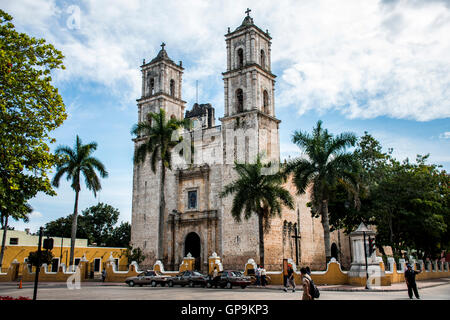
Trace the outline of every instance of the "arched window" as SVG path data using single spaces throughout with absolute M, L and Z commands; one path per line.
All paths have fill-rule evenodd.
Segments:
M 242 47 L 241 49 L 240 47 L 237 51 L 237 67 L 240 68 L 244 65 L 244 55 Z
M 170 80 L 170 96 L 174 97 L 175 95 L 175 82 L 172 78 L 172 80 Z
M 171 120 L 176 120 L 176 117 L 173 113 L 170 117 Z
M 267 114 L 269 114 L 269 96 L 267 90 L 264 90 L 263 93 L 263 112 Z
M 150 126 L 152 125 L 152 118 L 150 113 L 148 113 L 146 117 L 147 117 L 147 121 Z
M 243 93 L 242 89 L 237 89 L 236 92 L 236 109 L 238 113 L 243 112 Z
M 265 59 L 265 54 L 264 50 L 261 50 L 260 55 L 260 63 L 261 67 L 265 69 L 265 63 L 266 57 Z
M 150 95 L 153 95 L 155 92 L 155 83 L 154 78 L 151 78 L 150 81 L 149 85 L 149 89 Z

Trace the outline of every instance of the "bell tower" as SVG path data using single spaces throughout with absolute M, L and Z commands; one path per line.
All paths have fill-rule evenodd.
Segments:
M 170 59 L 165 49 L 166 43 L 161 43 L 161 49 L 156 57 L 148 63 L 143 62 L 141 67 L 142 77 L 142 94 L 141 98 L 137 100 L 138 106 L 138 121 L 142 122 L 146 120 L 146 115 L 150 112 L 159 112 L 160 107 L 164 109 L 168 117 L 175 117 L 178 119 L 182 119 L 184 115 L 184 111 L 186 102 L 182 100 L 182 78 L 184 67 L 183 69 L 181 60 L 178 65 Z
M 248 162 L 254 159 L 258 153 L 265 153 L 263 160 L 280 161 L 278 126 L 280 122 L 275 116 L 274 86 L 276 76 L 271 73 L 271 38 L 268 31 L 264 31 L 255 25 L 250 14 L 251 9 L 247 9 L 245 17 L 241 25 L 231 32 L 229 28 L 225 36 L 227 55 L 227 70 L 223 73 L 224 87 L 224 117 L 220 119 L 223 125 L 224 157 L 224 164 L 232 164 L 236 161 L 241 162 Z

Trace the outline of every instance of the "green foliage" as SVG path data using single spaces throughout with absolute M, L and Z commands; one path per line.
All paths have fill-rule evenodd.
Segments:
M 277 216 L 281 216 L 281 212 L 282 204 L 293 209 L 293 200 L 289 192 L 281 186 L 284 180 L 282 175 L 278 173 L 269 175 L 263 173 L 263 168 L 269 168 L 274 164 L 270 162 L 264 164 L 260 161 L 262 156 L 258 155 L 255 163 L 235 163 L 234 168 L 238 174 L 238 178 L 233 182 L 225 186 L 220 196 L 225 197 L 229 195 L 234 195 L 231 213 L 233 217 L 237 222 L 241 221 L 242 214 L 244 214 L 244 218 L 248 219 L 254 214 L 262 216 L 266 222 L 266 227 L 271 217 Z
M 101 186 L 100 181 L 95 171 L 98 171 L 101 177 L 104 178 L 108 177 L 108 173 L 103 164 L 96 158 L 91 155 L 97 148 L 97 143 L 93 142 L 83 145 L 81 140 L 77 134 L 75 144 L 73 149 L 67 146 L 60 146 L 55 150 L 56 154 L 60 155 L 62 159 L 58 164 L 56 169 L 56 173 L 52 181 L 53 186 L 58 187 L 60 180 L 63 175 L 67 175 L 67 180 L 70 180 L 72 189 L 78 193 L 81 189 L 81 181 L 82 175 L 84 176 L 86 185 L 88 189 L 93 191 L 95 197 L 96 196 L 96 192 L 101 190 Z
M 113 207 L 104 203 L 100 203 L 85 210 L 77 218 L 77 238 L 84 239 L 88 239 L 88 243 L 91 245 L 95 242 L 97 246 L 116 247 L 127 247 L 131 236 L 131 227 L 128 222 L 122 223 L 118 226 L 114 227 L 118 220 L 119 215 L 119 211 Z M 59 218 L 46 224 L 44 233 L 56 237 L 71 237 L 71 233 L 73 214 L 66 217 Z
M 84 219 L 83 219 L 87 228 L 87 232 L 89 233 L 89 239 L 94 242 L 101 246 L 106 245 L 109 241 L 109 239 L 112 235 L 112 231 L 114 226 L 117 222 L 120 214 L 118 210 L 109 205 L 103 203 L 99 203 L 81 212 Z
M 156 172 L 156 163 L 161 162 L 164 167 L 171 170 L 172 157 L 171 152 L 176 145 L 182 141 L 182 137 L 176 138 L 176 132 L 183 127 L 189 127 L 190 123 L 189 119 L 179 120 L 172 118 L 167 120 L 165 110 L 161 108 L 159 113 L 150 112 L 147 117 L 149 121 L 137 123 L 132 129 L 131 133 L 139 139 L 143 138 L 143 143 L 136 148 L 134 159 L 135 163 L 143 163 L 148 155 L 150 155 L 150 162 L 152 171 Z
M 332 193 L 329 206 L 330 214 L 330 224 L 335 228 L 344 228 L 347 234 L 354 230 L 361 221 L 375 226 L 377 230 L 376 243 L 383 254 L 383 246 L 390 246 L 393 250 L 394 257 L 398 259 L 402 256 L 402 251 L 416 250 L 420 258 L 427 257 L 438 257 L 441 251 L 448 250 L 450 246 L 449 235 L 450 218 L 449 193 L 448 189 L 449 181 L 449 175 L 435 164 L 426 164 L 428 156 L 417 156 L 416 163 L 412 163 L 407 159 L 401 163 L 392 157 L 392 148 L 385 154 L 379 142 L 366 132 L 364 136 L 359 139 L 357 147 L 354 153 L 361 165 L 357 175 L 360 186 L 358 194 L 359 205 L 356 205 L 343 186 L 338 184 Z
M 128 260 L 128 264 L 130 264 L 134 261 L 137 262 L 138 265 L 144 261 L 146 257 L 143 253 L 141 249 L 139 247 L 135 248 L 133 248 L 130 246 L 128 246 L 126 251 L 125 254 Z
M 10 15 L 0 9 L 0 140 L 0 210 L 2 214 L 11 215 L 17 219 L 21 219 L 25 217 L 28 211 L 25 205 L 27 201 L 33 197 L 39 192 L 54 195 L 47 173 L 57 161 L 58 157 L 50 152 L 49 144 L 56 141 L 50 136 L 50 132 L 60 126 L 67 117 L 63 101 L 56 88 L 52 86 L 51 71 L 55 69 L 65 69 L 62 63 L 63 55 L 50 44 L 46 43 L 44 39 L 37 39 L 16 31 Z
M 239 177 L 233 182 L 225 186 L 220 196 L 225 197 L 230 195 L 234 195 L 232 206 L 231 213 L 235 221 L 239 222 L 243 213 L 245 219 L 249 219 L 254 213 L 258 216 L 260 264 L 264 265 L 264 237 L 263 233 L 268 230 L 270 223 L 270 219 L 275 216 L 281 216 L 281 211 L 283 205 L 293 210 L 294 206 L 292 197 L 289 192 L 282 185 L 284 181 L 283 175 L 279 172 L 269 175 L 264 173 L 263 169 L 269 169 L 274 164 L 270 162 L 263 164 L 261 161 L 261 155 L 258 154 L 255 163 L 235 163 L 234 168 Z
M 41 250 L 40 266 L 42 266 L 44 264 L 50 265 L 52 262 L 53 257 L 54 257 L 51 251 L 45 250 Z M 35 267 L 38 266 L 38 251 L 34 251 L 36 252 L 30 252 L 28 258 L 28 264 L 30 264 Z
M 131 227 L 130 223 L 126 222 L 122 222 L 119 226 L 113 229 L 106 243 L 107 247 L 128 247 L 129 243 L 131 239 Z

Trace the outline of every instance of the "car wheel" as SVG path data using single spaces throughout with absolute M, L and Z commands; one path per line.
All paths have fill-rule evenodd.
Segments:
M 192 287 L 190 288 L 194 287 L 194 282 L 193 281 L 189 281 L 189 287 Z
M 156 281 L 152 281 L 151 284 L 152 287 L 156 287 L 157 284 Z
M 246 288 L 246 285 L 241 285 L 241 288 L 244 289 Z
M 139 287 L 142 287 L 143 285 L 144 284 L 139 284 Z
M 207 283 L 206 286 L 207 288 L 211 288 L 212 287 L 211 283 Z
M 160 283 L 161 287 L 165 287 L 165 283 L 163 282 Z
M 168 284 L 169 287 L 173 287 L 173 281 L 169 281 Z
M 227 282 L 226 287 L 227 289 L 231 289 L 232 287 L 232 286 L 231 282 Z
M 130 287 L 134 287 L 135 284 L 134 281 L 129 281 L 128 284 Z
M 181 284 L 181 287 L 185 287 L 185 284 Z

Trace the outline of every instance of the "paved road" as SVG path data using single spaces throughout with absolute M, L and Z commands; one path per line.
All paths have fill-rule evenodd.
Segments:
M 75 289 L 69 290 L 65 283 L 43 283 L 39 285 L 38 296 L 38 300 L 296 300 L 301 299 L 302 292 L 298 291 L 294 293 L 290 291 L 286 293 L 280 290 L 269 289 L 251 288 L 242 289 L 238 288 L 228 289 L 217 289 L 177 287 L 170 288 L 166 287 L 129 287 L 125 285 L 116 285 L 96 283 L 82 283 L 80 289 Z M 408 300 L 407 291 L 382 292 L 347 292 L 321 291 L 320 300 Z M 17 284 L 11 283 L 0 283 L 0 296 L 9 296 L 18 297 L 20 296 L 33 297 L 33 283 L 24 283 L 22 289 L 18 289 Z M 450 300 L 450 284 L 440 286 L 420 289 L 419 292 L 423 300 Z

